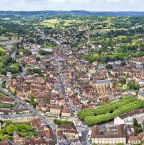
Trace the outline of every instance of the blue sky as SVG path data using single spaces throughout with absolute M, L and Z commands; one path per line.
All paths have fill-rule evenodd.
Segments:
M 47 10 L 80 10 L 99 11 L 144 11 L 144 0 L 0 0 L 0 10 L 15 10 L 22 11 L 26 10 L 27 11 L 32 10 L 30 11 Z

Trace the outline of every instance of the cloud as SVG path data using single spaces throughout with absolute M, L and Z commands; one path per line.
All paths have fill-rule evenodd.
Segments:
M 120 0 L 105 0 L 108 2 L 120 2 Z
M 39 10 L 81 10 L 98 11 L 144 11 L 143 6 L 144 8 L 144 0 L 0 0 L 0 10 Z

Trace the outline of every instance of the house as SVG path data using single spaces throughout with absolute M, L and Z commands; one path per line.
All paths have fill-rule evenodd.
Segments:
M 11 121 L 15 123 L 21 123 L 30 122 L 35 118 L 37 118 L 37 116 L 35 116 L 31 113 L 25 113 L 21 114 L 8 114 L 0 115 L 0 120 L 5 121 Z
M 144 91 L 139 91 L 138 95 L 138 99 L 144 100 Z
M 14 104 L 15 102 L 15 100 L 11 98 L 7 97 L 2 97 L 1 99 L 0 97 L 0 102 L 3 103 L 10 104 Z
M 129 136 L 128 139 L 128 144 L 132 145 L 136 144 L 136 145 L 141 143 L 141 142 L 138 136 Z
M 90 100 L 86 97 L 82 95 L 81 95 L 80 99 L 79 97 L 81 103 L 85 105 L 87 105 L 89 101 Z
M 79 136 L 77 131 L 75 127 L 75 126 L 60 125 L 59 125 L 57 129 L 57 135 L 61 130 L 61 132 L 67 139 L 68 140 L 74 142 L 78 142 L 79 140 Z
M 91 137 L 92 144 L 99 144 L 103 145 L 108 144 L 112 144 L 114 145 L 120 143 L 126 144 L 126 137 L 125 133 L 124 126 L 120 125 L 122 126 L 117 126 L 117 132 L 114 134 L 110 133 L 112 134 L 108 133 L 110 134 L 101 134 L 100 132 L 100 128 L 101 130 L 100 126 L 95 125 L 94 127 L 93 125 Z
M 140 86 L 144 86 L 144 80 L 140 80 L 139 83 Z
M 143 69 L 144 67 L 144 57 L 138 57 L 140 58 L 135 58 L 132 60 L 131 61 L 132 64 L 135 65 L 136 68 L 139 69 Z
M 37 94 L 38 105 L 41 106 L 45 107 L 48 103 L 49 97 L 49 96 L 42 92 L 39 92 L 38 96 Z
M 11 141 L 6 138 L 1 140 L 0 145 L 13 145 L 13 143 Z
M 49 128 L 45 128 L 43 129 L 42 129 L 38 131 L 39 135 L 40 135 L 49 139 L 53 138 L 52 137 L 52 133 L 50 129 Z
M 138 120 L 139 122 L 143 121 L 144 117 L 144 108 L 140 109 L 134 110 L 133 111 L 126 113 L 123 114 L 118 116 L 114 119 L 114 125 L 118 125 L 125 124 L 129 125 L 133 124 L 133 120 L 134 118 Z
M 32 120 L 31 123 L 34 128 L 39 129 L 41 128 L 41 122 L 40 118 L 36 118 Z
M 62 106 L 56 105 L 55 106 L 54 104 L 50 106 L 50 110 L 49 114 L 53 116 L 60 116 L 62 108 Z
M 63 117 L 70 117 L 71 115 L 71 113 L 68 107 L 69 106 L 64 105 L 62 110 L 61 115 Z

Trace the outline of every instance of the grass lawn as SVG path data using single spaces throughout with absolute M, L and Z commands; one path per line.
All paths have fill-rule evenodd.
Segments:
M 5 52 L 6 50 L 2 47 L 0 45 L 0 52 Z
M 56 25 L 59 24 L 59 20 L 57 19 L 49 19 L 51 20 L 46 20 L 40 23 L 40 25 L 44 25 L 43 26 L 55 28 Z
M 120 35 L 116 37 L 119 39 L 124 39 L 128 37 L 129 36 L 124 35 Z

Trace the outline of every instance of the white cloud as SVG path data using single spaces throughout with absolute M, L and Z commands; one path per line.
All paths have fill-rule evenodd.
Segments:
M 144 8 L 144 0 L 0 0 L 0 10 L 81 10 L 100 11 L 122 11 L 120 10 L 127 11 L 144 11 L 143 6 Z
M 105 0 L 108 2 L 120 2 L 122 0 Z

